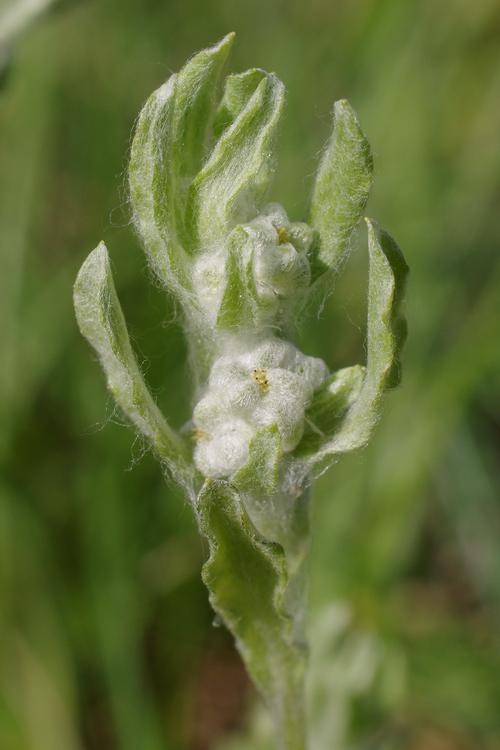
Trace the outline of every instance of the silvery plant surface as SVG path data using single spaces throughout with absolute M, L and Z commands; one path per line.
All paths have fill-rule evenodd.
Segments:
M 295 326 L 308 309 L 322 303 L 348 254 L 351 235 L 363 215 L 372 180 L 372 154 L 353 110 L 345 99 L 334 104 L 332 134 L 321 158 L 312 195 L 309 224 L 291 221 L 281 204 L 268 202 L 267 196 L 274 169 L 275 137 L 284 102 L 284 86 L 276 76 L 257 68 L 227 77 L 219 96 L 219 78 L 234 37 L 231 33 L 216 45 L 199 53 L 149 97 L 139 117 L 131 150 L 129 180 L 134 221 L 153 272 L 181 308 L 195 393 L 190 434 L 175 431 L 159 410 L 137 364 L 115 289 L 106 246 L 102 243 L 85 260 L 73 290 L 79 329 L 97 352 L 116 403 L 150 445 L 172 481 L 180 483 L 192 505 L 201 533 L 208 539 L 210 554 L 202 572 L 214 609 L 233 634 L 245 664 L 274 718 L 277 746 L 283 750 L 303 750 L 308 746 L 304 707 L 304 684 L 307 653 L 303 632 L 305 601 L 304 567 L 309 545 L 308 492 L 312 479 L 350 451 L 365 445 L 378 418 L 383 391 L 397 384 L 400 374 L 399 353 L 405 334 L 405 322 L 399 311 L 408 266 L 393 239 L 368 219 L 369 280 L 366 363 L 330 373 L 324 361 L 301 352 L 293 342 Z

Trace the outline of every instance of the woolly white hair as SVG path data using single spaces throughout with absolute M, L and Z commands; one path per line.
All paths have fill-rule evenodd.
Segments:
M 195 407 L 193 419 L 198 440 L 194 455 L 197 468 L 207 477 L 228 477 L 244 465 L 248 458 L 248 447 L 253 436 L 264 427 L 276 424 L 282 440 L 283 451 L 287 452 L 296 447 L 303 433 L 305 412 L 314 392 L 328 375 L 328 368 L 321 359 L 306 356 L 290 343 L 269 335 L 263 335 L 260 340 L 243 341 L 238 336 L 238 344 L 215 360 L 210 375 L 207 389 Z

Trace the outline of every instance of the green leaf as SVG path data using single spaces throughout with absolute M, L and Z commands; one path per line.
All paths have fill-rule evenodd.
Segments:
M 219 106 L 217 110 L 214 122 L 214 132 L 217 138 L 229 127 L 244 108 L 260 83 L 265 78 L 266 74 L 263 70 L 254 68 L 239 74 L 230 75 L 226 79 L 223 96 Z
M 254 217 L 269 185 L 273 170 L 273 140 L 282 110 L 284 95 L 284 85 L 272 74 L 265 74 L 246 104 L 231 124 L 222 134 L 206 164 L 194 180 L 190 190 L 187 221 L 196 233 L 195 244 L 203 250 L 208 250 L 223 239 L 237 223 L 242 223 Z
M 313 456 L 307 458 L 306 465 L 310 469 L 314 466 L 326 467 L 340 455 L 365 445 L 378 419 L 382 397 L 386 389 L 396 386 L 400 379 L 400 353 L 406 337 L 406 322 L 400 311 L 408 268 L 400 249 L 391 237 L 373 222 L 367 220 L 370 257 L 367 338 L 367 362 L 366 373 L 358 396 L 347 411 L 335 434 L 328 439 Z
M 257 298 L 253 275 L 251 241 L 243 227 L 237 225 L 228 238 L 228 251 L 225 274 L 226 283 L 219 310 L 217 321 L 217 327 L 226 329 L 251 326 L 255 321 Z M 245 251 L 250 245 L 250 253 Z
M 329 268 L 338 271 L 349 252 L 349 243 L 353 231 L 363 214 L 372 184 L 373 160 L 369 144 L 361 129 L 357 118 L 349 103 L 345 99 L 335 102 L 333 117 L 333 132 L 319 166 L 311 203 L 311 223 L 317 233 L 313 257 L 313 273 L 316 277 Z
M 306 422 L 303 436 L 295 451 L 295 455 L 307 455 L 316 452 L 324 442 L 336 433 L 346 413 L 359 396 L 366 372 L 364 367 L 358 365 L 342 369 L 331 375 L 314 395 L 313 400 L 306 412 L 305 418 Z
M 217 44 L 194 55 L 178 74 L 175 84 L 175 104 L 172 122 L 172 133 L 167 146 L 167 150 L 163 152 L 163 160 L 168 170 L 167 160 L 171 162 L 172 176 L 175 189 L 173 196 L 178 221 L 184 231 L 183 224 L 189 185 L 200 169 L 207 145 L 207 141 L 212 132 L 212 127 L 218 83 L 222 69 L 234 41 L 235 33 L 230 33 Z
M 173 76 L 150 97 L 140 115 L 132 145 L 129 172 L 130 190 L 135 220 L 146 247 L 146 251 L 153 268 L 163 283 L 177 291 L 181 296 L 189 284 L 184 266 L 186 262 L 183 251 L 186 242 L 185 215 L 187 191 L 192 180 L 200 168 L 208 136 L 211 131 L 217 85 L 222 68 L 234 39 L 234 34 L 229 34 L 218 44 L 195 55 L 178 74 Z
M 146 438 L 174 478 L 192 493 L 192 471 L 187 462 L 187 450 L 179 435 L 168 425 L 153 399 L 144 381 L 131 346 L 122 310 L 114 286 L 107 249 L 103 242 L 98 247 L 89 255 L 79 271 L 74 288 L 74 303 L 77 320 L 81 332 L 98 354 L 107 379 L 108 386 L 117 404 L 133 423 L 140 433 Z
M 407 275 L 409 270 L 401 250 L 392 237 L 372 220 L 367 219 L 370 262 L 370 272 L 368 306 L 367 376 L 363 390 L 368 389 L 372 395 L 382 394 L 385 389 L 395 387 L 400 383 L 401 375 L 400 355 L 407 335 L 406 319 L 401 312 L 401 305 L 404 296 Z
M 232 477 L 231 483 L 236 489 L 253 524 L 262 536 L 268 540 L 280 544 L 286 551 L 290 545 L 294 506 L 279 491 L 279 465 L 283 455 L 281 438 L 277 426 L 274 424 L 257 432 L 250 442 L 248 462 Z
M 293 569 L 297 575 L 299 589 L 303 578 L 301 569 L 308 551 L 309 543 L 309 494 L 303 492 L 301 487 L 298 493 L 293 486 L 287 486 L 286 492 L 280 482 L 280 465 L 284 458 L 281 438 L 277 425 L 274 424 L 257 432 L 250 442 L 248 462 L 231 478 L 231 484 L 236 490 L 254 527 L 266 540 L 280 545 L 286 553 L 289 569 Z
M 277 730 L 278 746 L 283 750 L 305 750 L 305 732 L 303 687 L 305 664 L 305 653 L 302 644 L 296 640 L 294 621 L 285 606 L 287 587 L 289 583 L 285 555 L 280 547 L 266 542 L 257 534 L 238 495 L 227 482 L 211 480 L 206 482 L 198 498 L 197 505 L 201 530 L 209 542 L 210 555 L 201 575 L 209 591 L 212 606 L 234 635 L 236 643 L 249 672 L 262 694 L 272 713 Z
M 303 567 L 309 548 L 309 493 L 303 491 L 303 487 L 292 482 L 284 481 L 286 471 L 280 471 L 286 464 L 280 433 L 276 423 L 258 431 L 250 442 L 248 462 L 231 478 L 231 486 L 236 490 L 255 529 L 266 541 L 278 544 L 286 554 L 289 572 L 293 571 L 294 585 L 289 588 L 288 594 L 292 612 L 295 606 L 291 603 L 294 596 L 298 607 L 301 606 L 302 586 L 304 582 Z
M 153 270 L 163 284 L 178 291 L 182 290 L 188 284 L 183 266 L 182 251 L 174 218 L 173 201 L 173 185 L 169 185 L 171 174 L 159 157 L 165 141 L 169 137 L 174 104 L 174 75 L 168 81 L 150 96 L 139 117 L 132 145 L 129 169 L 129 184 L 135 224 L 144 244 L 146 254 Z
M 252 491 L 259 496 L 269 496 L 277 492 L 279 473 L 279 462 L 282 452 L 280 435 L 277 426 L 274 424 L 259 431 L 252 439 L 249 446 L 249 459 L 246 465 L 239 470 L 233 478 L 233 482 L 240 492 Z

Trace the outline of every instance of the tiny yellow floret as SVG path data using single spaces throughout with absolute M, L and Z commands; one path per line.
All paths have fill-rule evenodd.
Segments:
M 276 229 L 278 236 L 278 243 L 279 245 L 286 244 L 290 242 L 290 235 L 288 231 L 285 227 L 281 226 L 277 226 Z
M 201 440 L 207 439 L 209 437 L 209 433 L 199 428 L 194 428 L 192 432 L 192 438 L 197 442 Z
M 262 368 L 255 368 L 252 372 L 252 376 L 254 380 L 259 386 L 262 392 L 265 393 L 269 390 L 269 382 L 267 377 L 267 373 L 266 369 Z

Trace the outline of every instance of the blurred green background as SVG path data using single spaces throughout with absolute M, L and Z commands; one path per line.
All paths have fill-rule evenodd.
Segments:
M 344 460 L 318 482 L 315 494 L 310 606 L 311 654 L 310 704 L 314 750 L 499 750 L 500 738 L 500 3 L 494 0 L 301 0 L 66 0 L 35 18 L 37 0 L 0 0 L 0 750 L 272 750 L 265 716 L 251 709 L 256 700 L 228 634 L 214 623 L 199 573 L 206 551 L 185 500 L 163 481 L 157 465 L 114 410 L 99 367 L 76 328 L 71 304 L 71 284 L 84 257 L 102 238 L 108 243 L 134 342 L 156 397 L 177 426 L 189 415 L 190 380 L 185 367 L 185 348 L 172 303 L 151 281 L 130 221 L 126 183 L 127 154 L 136 116 L 146 96 L 193 53 L 234 29 L 238 35 L 230 65 L 234 71 L 255 65 L 276 71 L 289 94 L 279 147 L 280 165 L 271 198 L 282 201 L 293 220 L 304 220 L 318 154 L 328 134 L 332 101 L 345 97 L 354 105 L 375 152 L 376 180 L 368 211 L 399 240 L 412 270 L 406 309 L 410 327 L 402 386 L 388 397 L 382 420 L 370 448 Z M 364 234 L 320 318 L 304 324 L 300 339 L 305 352 L 323 356 L 332 369 L 363 361 L 366 282 Z M 11 12 L 29 10 L 17 27 Z

